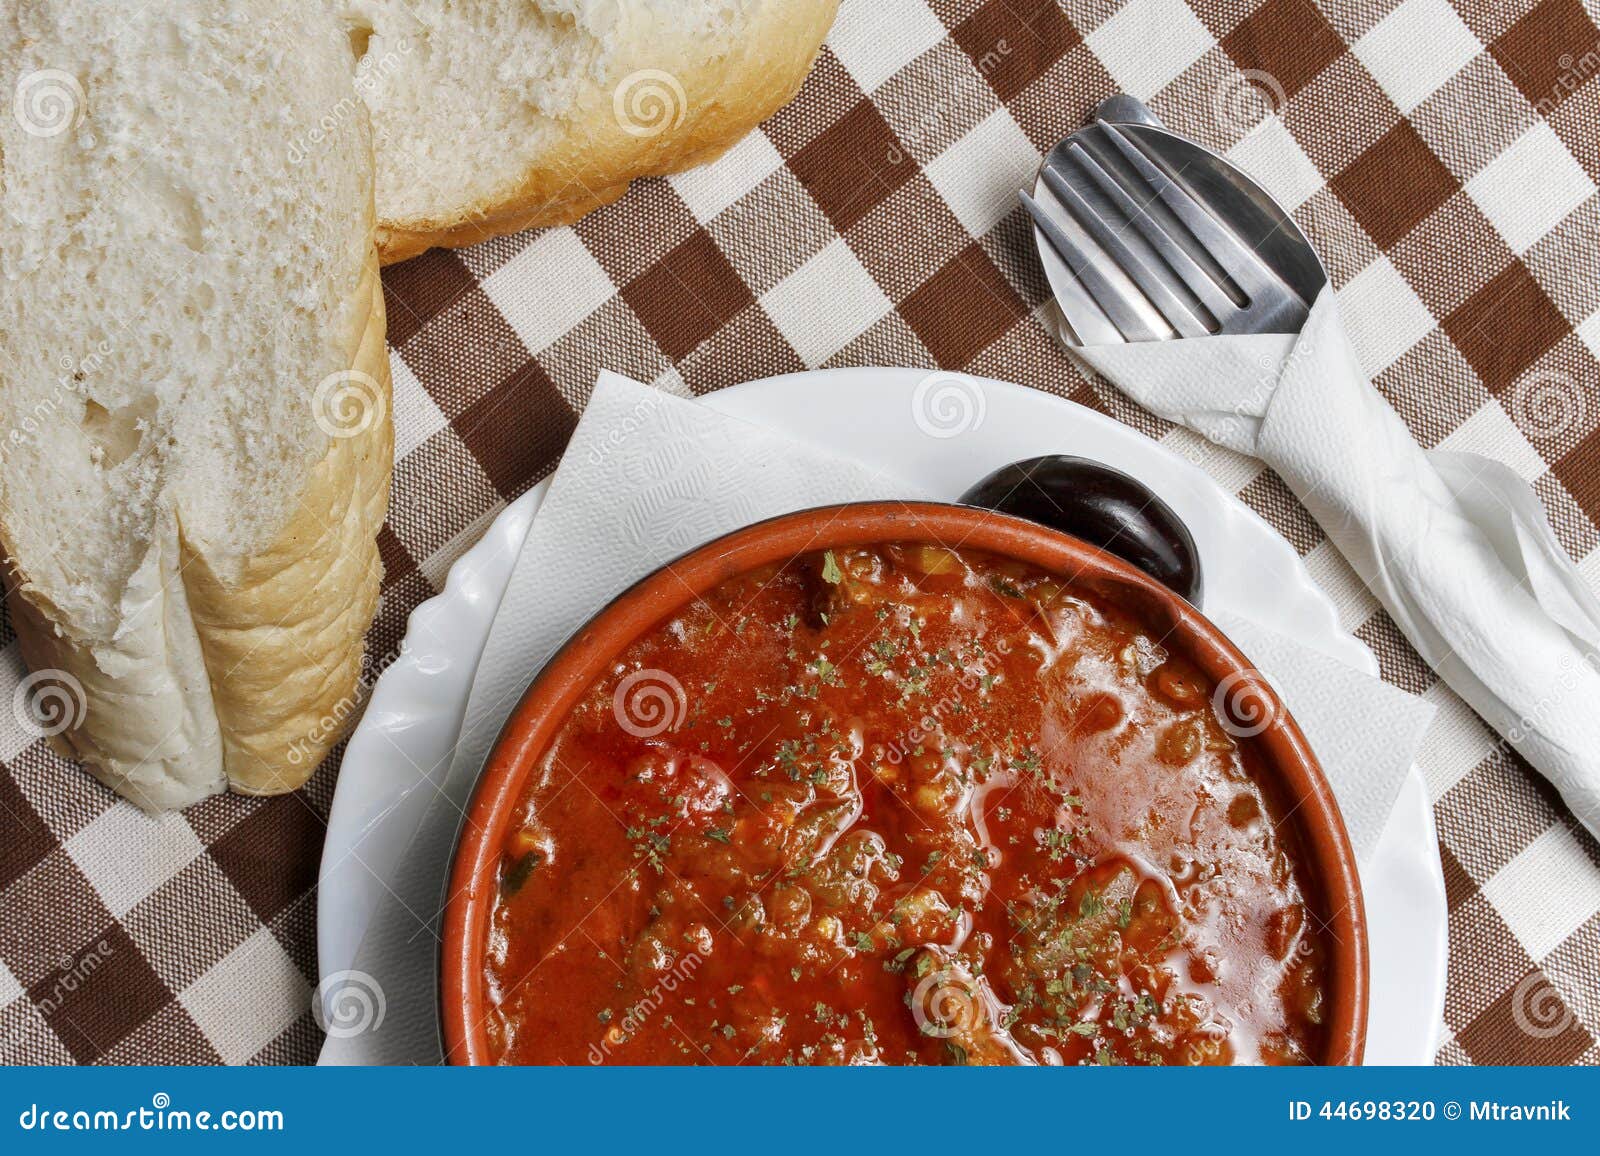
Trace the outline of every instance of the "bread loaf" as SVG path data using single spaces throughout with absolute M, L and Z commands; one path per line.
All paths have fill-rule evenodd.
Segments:
M 789 100 L 802 82 L 835 15 L 838 0 L 539 0 L 512 4 L 497 0 L 334 0 L 360 62 L 356 86 L 372 112 L 377 158 L 378 247 L 384 263 L 402 260 L 435 245 L 462 246 L 522 228 L 568 223 L 619 197 L 636 177 L 676 172 L 709 161 Z
M 13 107 L 0 121 L 0 538 L 7 559 L 7 601 L 30 674 L 17 699 L 48 704 L 36 726 L 112 788 L 147 809 L 181 807 L 227 787 L 263 795 L 297 788 L 335 740 L 356 683 L 381 571 L 374 539 L 384 515 L 392 452 L 383 310 L 373 243 L 372 166 L 368 113 L 355 95 L 346 34 L 327 9 L 285 0 L 16 0 L 0 11 L 0 82 Z
M 6 557 L 7 602 L 30 673 L 16 698 L 45 712 L 24 720 L 144 808 L 180 807 L 223 789 L 269 794 L 300 786 L 349 718 L 381 571 L 374 539 L 383 519 L 393 449 L 382 299 L 374 250 L 385 262 L 522 228 L 567 222 L 621 195 L 633 177 L 676 171 L 711 159 L 794 94 L 831 22 L 838 0 L 330 0 L 325 7 L 278 0 L 16 0 L 0 13 L 0 80 L 15 99 L 0 127 L 0 540 Z

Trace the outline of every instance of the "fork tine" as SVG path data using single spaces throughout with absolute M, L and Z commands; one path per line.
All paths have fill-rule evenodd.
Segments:
M 1071 155 L 1120 212 L 1124 215 L 1218 323 L 1236 312 L 1239 306 L 1193 258 L 1178 239 L 1174 238 L 1148 211 L 1148 202 L 1142 204 L 1135 200 L 1134 192 L 1154 194 L 1154 189 L 1129 190 L 1124 184 L 1125 177 L 1109 168 L 1075 138 L 1068 146 Z
M 1112 226 L 1108 224 L 1061 174 L 1046 163 L 1042 171 L 1045 182 L 1055 196 L 1073 215 L 1094 240 L 1135 284 L 1174 329 L 1183 337 L 1208 336 L 1213 330 L 1193 309 L 1176 294 L 1164 278 L 1149 268 L 1144 258 L 1135 253 Z
M 1152 187 L 1166 205 L 1247 297 L 1253 298 L 1269 284 L 1271 275 L 1257 256 L 1217 221 L 1197 199 L 1169 176 L 1118 126 L 1107 123 L 1100 126 L 1117 149 Z
M 1019 190 L 1018 196 L 1040 230 L 1091 298 L 1128 342 L 1157 340 L 1165 335 L 1154 331 L 1144 320 L 1120 288 L 1107 279 L 1094 262 L 1026 191 Z

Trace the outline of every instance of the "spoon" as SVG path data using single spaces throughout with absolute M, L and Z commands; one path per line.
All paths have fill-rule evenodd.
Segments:
M 1020 517 L 1076 537 L 1127 561 L 1198 607 L 1202 601 L 1203 585 L 1198 552 L 1189 531 L 1170 506 L 1136 478 L 1098 462 L 1066 455 L 1047 455 L 1004 465 L 968 489 L 958 501 Z

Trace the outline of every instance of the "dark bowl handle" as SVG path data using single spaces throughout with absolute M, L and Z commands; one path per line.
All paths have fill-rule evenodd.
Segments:
M 1204 592 L 1199 555 L 1187 527 L 1172 509 L 1146 485 L 1130 475 L 1088 459 L 1062 455 L 1049 455 L 1011 463 L 993 472 L 963 493 L 959 502 L 1016 516 L 1056 529 L 1112 553 L 1164 584 L 1198 608 Z

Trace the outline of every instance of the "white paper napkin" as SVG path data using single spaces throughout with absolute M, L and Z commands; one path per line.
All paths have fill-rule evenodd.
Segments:
M 1135 400 L 1235 451 L 1259 457 L 1276 471 L 1304 503 L 1423 657 L 1460 696 L 1557 787 L 1581 823 L 1600 836 L 1600 603 L 1560 546 L 1532 489 L 1506 466 L 1474 454 L 1421 450 L 1397 414 L 1367 381 L 1342 324 L 1331 289 L 1323 289 L 1300 335 L 1208 338 L 1084 348 L 1075 352 Z
M 417 830 L 357 953 L 357 987 L 382 991 L 385 1011 L 380 1025 L 349 1037 L 331 1032 L 320 1059 L 325 1063 L 438 1063 L 436 916 L 461 813 L 485 756 L 524 689 L 565 639 L 621 590 L 690 548 L 763 518 L 819 505 L 871 499 L 928 497 L 907 483 L 693 403 L 607 373 L 599 380 L 524 544 L 477 670 L 456 757 L 438 792 L 412 792 L 432 802 L 406 818 Z M 1224 627 L 1276 686 L 1319 754 L 1358 848 L 1370 848 L 1381 830 L 1433 709 L 1358 671 L 1244 620 L 1230 618 Z
M 418 821 L 411 846 L 364 938 L 354 970 L 370 977 L 384 994 L 385 1012 L 381 1025 L 347 1038 L 330 1034 L 321 1063 L 432 1063 L 440 1059 L 436 1004 L 437 912 L 461 815 L 484 759 L 520 695 L 565 639 L 625 588 L 688 550 L 756 521 L 815 506 L 872 499 L 925 497 L 916 488 L 866 466 L 797 445 L 780 434 L 608 373 L 602 373 L 524 544 L 477 670 L 455 759 Z
M 1334 791 L 1358 861 L 1364 861 L 1375 846 L 1393 807 L 1413 758 L 1436 711 L 1426 701 L 1358 671 L 1329 656 L 1238 615 L 1216 610 L 1208 616 L 1269 680 L 1319 756 Z

